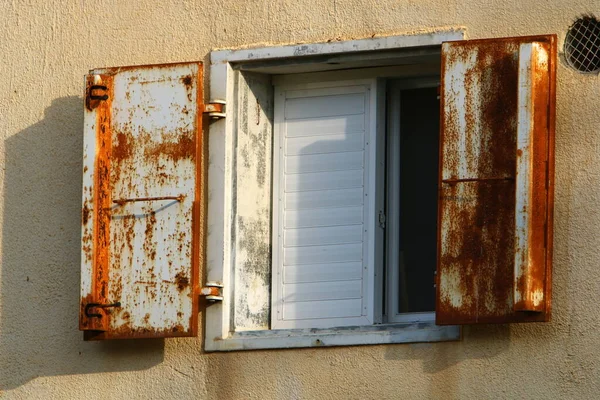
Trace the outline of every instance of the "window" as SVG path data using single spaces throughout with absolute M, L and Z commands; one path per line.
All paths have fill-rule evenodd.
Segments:
M 519 165 L 529 165 L 530 160 L 515 160 L 517 143 L 508 141 L 525 136 L 526 127 L 517 136 L 517 107 L 525 108 L 528 101 L 538 102 L 538 111 L 545 115 L 539 104 L 552 104 L 553 86 L 533 100 L 526 93 L 518 103 L 517 76 L 527 77 L 526 70 L 546 69 L 551 76 L 554 63 L 543 64 L 543 56 L 536 59 L 532 49 L 527 49 L 526 43 L 540 40 L 555 46 L 553 37 L 500 39 L 506 53 L 493 53 L 483 41 L 464 42 L 466 46 L 446 46 L 441 50 L 445 55 L 440 58 L 440 48 L 435 45 L 446 40 L 438 38 L 417 48 L 404 49 L 399 38 L 383 39 L 368 52 L 355 42 L 218 52 L 213 54 L 211 73 L 227 84 L 212 92 L 212 98 L 222 97 L 226 87 L 229 111 L 241 105 L 242 112 L 232 116 L 229 124 L 222 124 L 213 131 L 231 140 L 227 145 L 220 160 L 238 160 L 232 182 L 225 182 L 224 198 L 227 205 L 231 198 L 243 199 L 227 217 L 223 232 L 234 232 L 232 239 L 223 248 L 224 269 L 220 270 L 218 262 L 209 267 L 209 279 L 234 281 L 234 288 L 226 289 L 224 303 L 209 307 L 206 318 L 211 321 L 224 321 L 215 328 L 207 325 L 206 348 L 212 350 L 289 347 L 417 341 L 449 340 L 458 338 L 459 330 L 455 325 L 463 323 L 529 321 L 546 320 L 550 311 L 548 306 L 543 312 L 527 313 L 517 311 L 518 293 L 533 293 L 542 287 L 549 289 L 551 250 L 551 221 L 542 229 L 532 228 L 535 223 L 530 219 L 528 223 L 530 232 L 536 231 L 537 239 L 529 238 L 529 249 L 515 251 L 512 240 L 496 240 L 518 236 L 515 229 L 519 216 L 514 210 L 516 198 L 531 198 L 531 188 L 540 181 L 552 187 L 552 159 L 547 151 L 552 147 L 552 116 L 547 123 L 536 122 L 537 139 L 545 144 L 534 151 L 548 166 L 546 176 L 533 185 L 524 175 L 516 176 L 514 170 L 501 171 L 485 154 L 492 155 L 502 149 L 497 159 L 505 158 Z M 373 310 L 373 319 L 360 315 L 373 324 L 356 326 L 352 320 L 346 324 L 343 316 L 334 323 L 349 326 L 331 329 L 331 318 L 321 327 L 313 320 L 303 320 L 296 328 L 293 321 L 277 320 L 277 281 L 277 265 L 271 266 L 270 253 L 257 258 L 256 251 L 248 252 L 248 238 L 235 237 L 245 229 L 258 208 L 261 213 L 273 213 L 273 220 L 281 214 L 276 202 L 271 205 L 276 195 L 267 191 L 258 200 L 248 183 L 256 173 L 246 158 L 255 139 L 247 137 L 254 131 L 259 138 L 261 130 L 278 131 L 266 121 L 277 121 L 277 97 L 269 89 L 291 87 L 290 91 L 301 90 L 335 90 L 345 90 L 364 79 L 378 80 L 376 84 L 368 83 L 372 93 L 388 93 L 378 99 L 369 98 L 375 105 L 376 121 L 385 121 L 388 133 L 405 129 L 401 124 L 411 124 L 411 111 L 402 122 L 402 98 L 411 106 L 428 92 L 437 91 L 437 82 L 442 81 L 442 136 L 430 135 L 431 142 L 424 139 L 406 143 L 404 149 L 421 146 L 436 146 L 435 139 L 443 150 L 441 159 L 430 161 L 438 166 L 437 174 L 432 165 L 423 169 L 423 174 L 434 173 L 440 179 L 420 188 L 419 182 L 412 182 L 414 190 L 439 192 L 437 205 L 418 202 L 422 214 L 429 213 L 426 209 L 437 208 L 423 232 L 416 232 L 415 222 L 392 215 L 395 211 L 401 214 L 403 193 L 407 196 L 404 206 L 410 207 L 410 180 L 403 181 L 407 189 L 403 192 L 401 182 L 394 182 L 393 178 L 402 168 L 402 148 L 399 156 L 392 149 L 400 144 L 389 143 L 395 135 L 388 135 L 387 149 L 379 149 L 377 160 L 383 162 L 386 173 L 370 175 L 362 180 L 363 187 L 373 183 L 369 176 L 381 180 L 375 184 L 380 190 L 384 213 L 381 217 L 386 226 L 387 239 L 374 237 L 380 222 L 379 209 L 374 204 L 369 212 L 373 233 L 349 239 L 363 244 L 373 237 L 372 246 L 383 245 L 384 250 L 373 252 L 384 259 L 374 261 L 371 275 L 353 276 L 348 281 L 365 283 L 365 279 L 372 278 L 367 288 L 374 287 L 372 301 L 366 295 L 359 300 Z M 435 254 L 440 254 L 440 259 L 425 261 L 415 268 L 414 259 L 419 258 L 399 251 L 405 244 L 400 240 L 410 241 L 413 237 L 403 238 L 398 232 L 412 228 L 416 235 L 429 236 L 435 228 Z M 410 297 L 425 298 L 401 287 L 401 273 L 412 277 L 410 288 L 435 282 L 435 313 L 431 313 L 432 299 L 422 304 Z M 332 296 L 337 292 L 344 296 L 356 296 L 356 290 L 351 294 L 351 284 L 340 290 L 319 282 L 310 294 L 294 292 L 293 296 Z M 264 235 L 252 238 L 273 246 L 274 260 L 279 256 L 275 253 L 286 248 L 275 244 L 280 240 L 275 228 L 271 231 L 263 226 L 260 230 Z M 534 250 L 540 257 L 535 263 L 538 272 L 519 270 L 517 259 L 523 259 L 523 254 Z M 537 290 L 519 288 L 513 281 L 521 273 L 536 275 Z M 460 135 L 451 136 L 458 129 L 466 129 L 475 135 L 470 142 L 460 142 Z M 275 165 L 272 178 L 276 183 L 278 174 L 287 173 L 275 161 L 266 157 L 268 165 Z M 549 195 L 540 203 L 545 215 L 551 215 L 551 193 L 543 189 Z M 482 164 L 476 161 L 465 164 L 471 171 L 455 161 L 469 158 L 471 154 L 482 157 Z M 503 109 L 514 106 L 516 112 L 508 117 Z M 232 164 L 225 163 L 213 171 L 218 174 Z M 305 240 L 317 240 L 317 233 L 305 236 Z M 437 121 L 425 114 L 420 117 L 428 122 Z M 465 127 L 464 120 L 481 121 Z M 276 144 L 272 157 L 281 157 Z M 502 71 L 511 71 L 508 76 L 494 75 Z M 438 264 L 436 278 L 430 276 L 435 272 L 433 262 Z M 326 160 L 333 165 L 338 154 Z M 351 235 L 352 230 L 348 229 L 338 235 Z M 444 56 L 447 64 L 440 68 L 440 61 Z M 358 69 L 367 67 L 370 77 Z M 473 245 L 479 249 L 476 255 L 470 251 Z M 310 177 L 325 177 L 314 171 Z M 540 64 L 527 66 L 528 59 Z M 479 95 L 481 89 L 487 90 L 486 96 Z M 485 137 L 487 132 L 496 132 L 490 138 Z M 510 138 L 506 143 L 501 143 L 501 137 Z M 292 216 L 296 216 L 299 210 L 291 209 Z M 486 102 L 498 96 L 498 102 Z M 280 229 L 284 237 L 287 231 L 285 227 Z M 363 173 L 370 166 L 363 163 Z M 298 279 L 298 269 L 291 267 Z M 385 86 L 379 84 L 385 76 Z M 502 196 L 513 191 L 514 196 Z M 483 142 L 476 142 L 478 134 Z M 340 178 L 335 184 L 344 184 Z M 390 47 L 380 45 L 386 41 Z M 437 131 L 433 125 L 427 129 Z M 351 318 L 357 317 L 354 309 Z M 512 88 L 503 92 L 502 87 Z M 434 80 L 422 80 L 429 76 Z M 296 235 L 294 241 L 302 240 Z M 419 241 L 425 245 L 429 240 Z M 502 118 L 506 123 L 502 129 Z M 412 162 L 426 162 L 420 159 Z
M 314 328 L 369 325 L 376 323 L 430 321 L 434 320 L 437 216 L 437 187 L 439 147 L 439 102 L 437 92 L 440 77 L 403 79 L 371 79 L 294 84 L 294 75 L 277 78 L 285 83 L 275 86 L 273 182 L 273 244 L 271 328 Z M 366 76 L 372 72 L 361 70 Z
M 206 310 L 205 347 L 208 351 L 451 340 L 460 338 L 459 324 L 548 321 L 550 314 L 552 239 L 553 146 L 556 37 L 549 36 L 463 41 L 463 32 L 450 32 L 273 48 L 213 52 L 211 56 L 209 97 L 216 103 L 226 102 L 226 118 L 211 123 L 209 136 L 206 114 L 222 118 L 219 104 L 203 104 L 202 63 L 99 69 L 89 73 L 86 90 L 81 328 L 88 339 L 195 336 L 199 310 Z M 205 265 L 206 280 L 222 287 L 222 301 L 209 305 L 199 302 L 200 264 Z

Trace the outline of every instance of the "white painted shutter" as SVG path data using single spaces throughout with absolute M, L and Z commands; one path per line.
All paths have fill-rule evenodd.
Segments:
M 146 338 L 185 336 L 196 336 L 198 324 L 198 275 L 202 237 L 202 195 L 201 186 L 203 158 L 202 125 L 202 63 L 186 63 L 180 64 L 111 68 L 92 71 L 86 78 L 86 100 L 84 127 L 83 215 L 80 325 L 86 339 Z
M 375 128 L 372 120 L 375 86 L 373 80 L 365 83 L 331 87 L 294 88 L 278 87 L 275 92 L 273 284 L 272 329 L 302 328 L 321 328 L 371 324 L 373 320 L 373 252 L 375 181 L 373 175 L 375 156 Z

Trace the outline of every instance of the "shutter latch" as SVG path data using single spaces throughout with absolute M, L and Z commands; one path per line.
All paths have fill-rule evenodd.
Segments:
M 383 210 L 380 210 L 379 215 L 379 223 L 381 228 L 384 229 L 385 229 L 386 225 L 386 216 Z
M 204 105 L 204 109 L 203 113 L 208 115 L 212 120 L 216 120 L 221 119 L 226 117 L 226 102 L 223 100 L 214 100 L 209 103 Z
M 215 282 L 207 282 L 204 287 L 200 288 L 200 296 L 202 296 L 208 301 L 212 303 L 222 301 L 223 299 L 222 291 L 223 285 L 219 283 Z

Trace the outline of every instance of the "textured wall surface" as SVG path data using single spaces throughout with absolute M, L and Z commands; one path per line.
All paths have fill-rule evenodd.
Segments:
M 82 76 L 92 67 L 199 60 L 207 62 L 210 49 L 253 45 L 310 42 L 367 37 L 446 26 L 466 26 L 468 38 L 557 33 L 561 44 L 569 24 L 579 13 L 600 11 L 597 0 L 493 1 L 382 0 L 371 3 L 359 0 L 211 1 L 171 0 L 113 1 L 3 0 L 0 4 L 0 227 L 0 398 L 16 399 L 197 398 L 241 399 L 288 398 L 473 398 L 597 398 L 600 387 L 600 287 L 600 211 L 600 85 L 597 76 L 576 74 L 560 63 L 558 73 L 556 160 L 556 191 L 553 322 L 546 324 L 465 327 L 463 341 L 449 343 L 202 354 L 201 339 L 84 343 L 78 330 L 80 210 L 82 161 Z

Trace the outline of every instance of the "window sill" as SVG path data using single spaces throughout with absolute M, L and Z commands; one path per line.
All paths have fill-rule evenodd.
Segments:
M 460 326 L 438 326 L 431 322 L 420 322 L 418 323 L 386 324 L 358 327 L 346 327 L 330 329 L 310 329 L 274 330 L 236 332 L 225 338 L 216 338 L 212 340 L 206 339 L 206 351 L 227 351 L 267 349 L 303 348 L 360 345 L 452 341 L 459 340 L 461 335 Z

